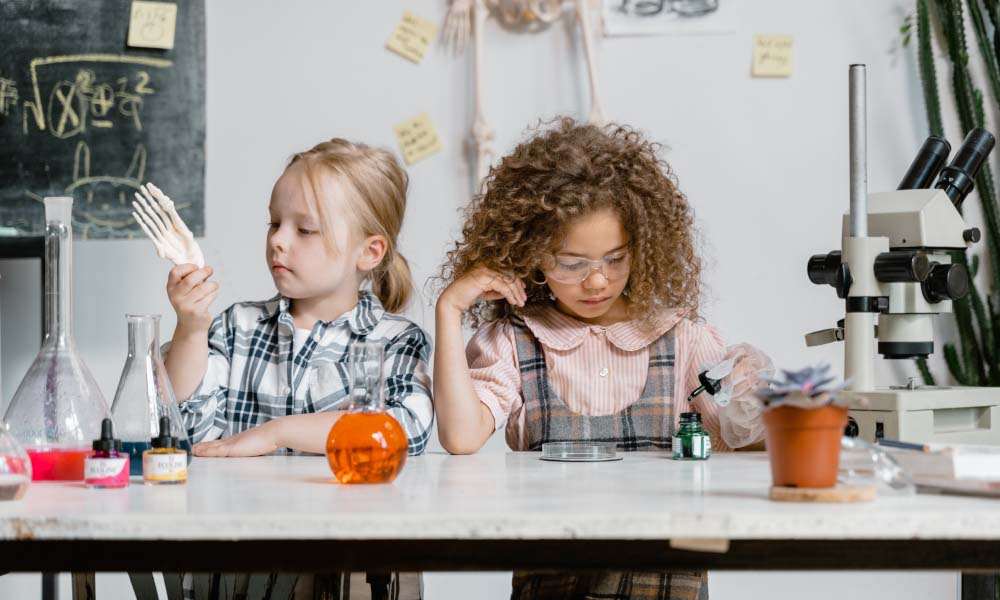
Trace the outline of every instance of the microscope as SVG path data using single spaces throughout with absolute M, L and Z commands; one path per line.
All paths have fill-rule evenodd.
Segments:
M 848 400 L 849 421 L 846 433 L 872 442 L 882 437 L 921 443 L 965 443 L 1000 444 L 1000 388 L 921 386 L 912 378 L 907 385 L 877 388 L 874 383 L 874 363 L 877 353 L 894 360 L 927 358 L 934 350 L 932 318 L 937 314 L 952 312 L 952 302 L 967 295 L 971 281 L 964 264 L 951 258 L 980 240 L 980 230 L 969 226 L 958 209 L 972 189 L 976 175 L 995 143 L 994 136 L 980 127 L 970 132 L 948 166 L 944 166 L 952 149 L 947 141 L 934 135 L 925 141 L 896 191 L 867 194 L 865 65 L 851 65 L 849 73 L 850 175 L 850 208 L 843 218 L 841 250 L 810 257 L 806 270 L 813 284 L 832 286 L 845 302 L 845 318 L 834 328 L 806 334 L 807 347 L 844 340 L 846 389 L 842 394 Z

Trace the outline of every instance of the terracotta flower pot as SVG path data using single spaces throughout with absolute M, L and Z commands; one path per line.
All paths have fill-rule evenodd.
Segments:
M 783 406 L 764 411 L 763 416 L 766 429 L 766 443 L 769 456 L 773 486 L 818 488 L 833 487 L 836 483 L 841 447 L 841 439 L 847 420 L 847 408 L 832 406 L 811 409 L 788 406 Z

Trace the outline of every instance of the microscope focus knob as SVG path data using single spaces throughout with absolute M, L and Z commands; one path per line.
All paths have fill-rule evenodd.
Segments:
M 899 250 L 880 253 L 874 261 L 874 272 L 877 280 L 884 283 L 896 282 L 901 283 L 917 283 L 926 280 L 930 272 L 930 262 L 925 252 L 918 250 Z
M 837 267 L 834 286 L 836 290 L 838 297 L 845 300 L 854 281 L 848 263 L 842 263 Z
M 977 228 L 974 227 L 963 231 L 963 238 L 966 242 L 973 243 L 978 243 L 981 238 L 981 231 Z
M 945 264 L 933 263 L 928 277 L 922 284 L 923 293 L 928 302 L 937 303 L 943 300 L 955 300 L 963 298 L 969 292 L 969 276 L 965 267 L 960 264 Z
M 821 254 L 813 255 L 809 260 L 807 266 L 807 274 L 811 282 L 818 285 L 827 285 L 836 286 L 837 272 L 842 262 L 842 255 L 840 251 L 833 251 L 827 254 Z

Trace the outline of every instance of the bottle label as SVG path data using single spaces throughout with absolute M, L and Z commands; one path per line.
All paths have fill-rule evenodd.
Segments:
M 101 458 L 90 456 L 85 458 L 84 469 L 85 484 L 91 486 L 114 487 L 123 487 L 129 484 L 129 457 L 111 458 Z
M 674 459 L 706 459 L 710 457 L 711 451 L 711 444 L 709 435 L 699 434 L 692 435 L 677 435 L 673 436 L 671 445 L 672 451 L 672 455 Z
M 187 476 L 187 456 L 185 452 L 156 453 L 148 450 L 143 456 L 143 478 L 147 481 L 185 481 Z

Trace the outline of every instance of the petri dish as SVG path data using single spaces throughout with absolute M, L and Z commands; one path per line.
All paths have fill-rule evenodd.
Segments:
M 615 442 L 550 442 L 542 444 L 542 460 L 570 462 L 597 462 L 622 460 L 623 456 L 618 454 Z

